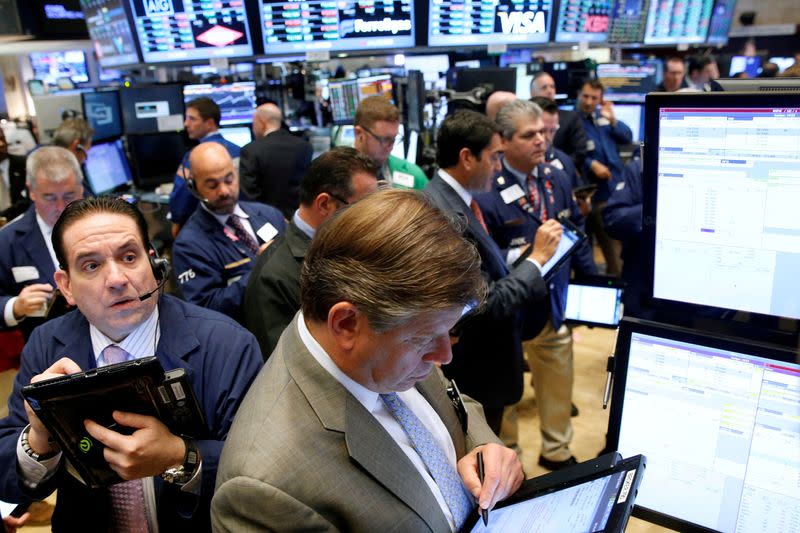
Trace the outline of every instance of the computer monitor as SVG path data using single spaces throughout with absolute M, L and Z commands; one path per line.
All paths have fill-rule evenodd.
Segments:
M 490 1 L 466 3 L 461 0 L 429 0 L 428 35 L 428 46 L 462 47 L 467 46 L 485 46 L 491 44 L 539 44 L 548 42 L 554 6 L 553 0 L 540 0 L 536 2 L 517 3 L 508 1 Z
M 358 80 L 354 79 L 350 80 L 329 80 L 330 101 L 333 123 L 338 125 L 347 124 L 352 124 L 359 102 L 359 95 Z
M 233 143 L 240 147 L 240 148 L 248 144 L 253 140 L 251 127 L 241 126 L 239 127 L 223 127 L 218 130 L 221 135 L 228 141 Z
M 597 65 L 597 78 L 604 86 L 604 98 L 613 102 L 644 102 L 646 93 L 656 91 L 658 69 L 655 63 L 651 62 L 633 63 L 605 63 Z
M 68 78 L 75 84 L 88 82 L 89 78 L 85 56 L 83 50 L 69 50 L 65 51 L 45 52 L 34 52 L 29 55 L 30 62 L 35 78 L 41 80 L 47 84 L 56 86 L 60 78 Z
M 796 78 L 789 78 L 780 77 L 776 78 L 732 78 L 715 80 L 725 92 L 745 92 L 774 91 L 791 92 L 800 93 L 800 81 Z
M 163 183 L 171 183 L 181 162 L 188 149 L 182 133 L 178 132 L 161 133 L 138 135 L 128 135 L 128 145 L 135 172 L 135 183 L 138 189 L 145 190 L 151 190 Z M 158 157 L 153 156 L 158 153 Z
M 729 76 L 733 77 L 737 74 L 744 72 L 751 78 L 757 78 L 761 71 L 761 57 L 755 56 L 750 57 L 746 56 L 733 56 L 730 63 Z
M 620 325 L 614 357 L 614 386 L 608 433 L 608 446 L 626 456 L 635 453 L 647 456 L 647 475 L 640 487 L 633 515 L 678 531 L 769 532 L 796 530 L 800 522 L 800 492 L 797 485 L 800 472 L 800 365 L 792 351 L 762 344 L 625 318 Z
M 36 96 L 32 97 L 34 104 L 35 113 L 38 125 L 40 140 L 41 143 L 47 143 L 51 142 L 52 133 L 61 124 L 63 111 L 74 111 L 79 113 L 82 107 L 81 95 L 82 91 L 72 91 L 70 92 L 61 92 Z
M 238 82 L 223 85 L 201 84 L 184 86 L 183 91 L 184 104 L 197 98 L 204 97 L 212 99 L 220 108 L 221 115 L 220 126 L 225 126 L 239 124 L 251 124 L 256 107 L 256 86 L 254 81 Z
M 386 95 L 392 101 L 394 100 L 393 93 L 393 85 L 390 75 L 380 75 L 376 76 L 371 76 L 357 79 L 357 83 L 359 96 L 359 102 L 369 97 L 373 96 Z
M 800 219 L 796 216 L 797 170 L 800 160 L 800 93 L 765 92 L 759 93 L 716 92 L 712 93 L 652 93 L 647 96 L 645 118 L 643 237 L 653 260 L 644 265 L 654 304 L 689 304 L 695 312 L 701 307 L 800 319 L 800 284 L 796 281 L 800 266 Z
M 286 2 L 282 0 L 257 0 L 262 30 L 265 54 L 285 54 L 294 52 L 368 50 L 410 47 L 415 46 L 414 17 L 414 0 L 397 0 L 393 2 L 372 2 L 363 4 L 355 2 Z
M 774 63 L 778 66 L 781 73 L 795 64 L 795 57 L 770 57 L 768 60 L 769 62 Z
M 88 151 L 85 166 L 85 174 L 94 195 L 101 195 L 112 191 L 118 188 L 132 183 L 133 179 L 130 167 L 122 145 L 122 141 L 118 140 L 106 143 L 93 144 Z
M 123 0 L 93 0 L 81 2 L 81 8 L 84 14 L 88 31 L 94 45 L 94 49 L 99 63 L 101 67 L 112 67 L 139 63 L 140 59 L 136 48 L 132 29 L 123 5 Z
M 438 89 L 446 89 L 446 83 L 445 76 L 450 67 L 449 56 L 445 54 L 438 54 L 436 55 L 414 56 L 407 55 L 405 59 L 405 67 L 407 72 L 414 70 L 422 72 L 426 85 L 434 87 Z
M 183 130 L 184 105 L 181 85 L 164 85 L 161 86 L 134 87 L 120 90 L 120 100 L 123 116 L 124 130 L 126 134 L 147 134 L 161 132 Z
M 199 60 L 208 60 L 212 58 L 253 56 L 253 49 L 245 4 L 242 0 L 216 0 L 212 2 L 180 2 L 144 0 L 129 0 L 143 59 L 146 63 Z
M 644 125 L 644 105 L 634 103 L 632 104 L 615 104 L 613 108 L 617 120 L 621 121 L 631 129 L 632 133 L 633 142 L 636 143 L 643 141 Z
M 458 69 L 456 74 L 455 91 L 468 91 L 481 85 L 487 85 L 492 87 L 490 92 L 497 91 L 507 91 L 512 92 L 516 91 L 516 68 L 480 68 L 476 69 Z
M 614 0 L 611 13 L 611 20 L 608 35 L 608 41 L 612 43 L 628 44 L 639 43 L 643 42 L 647 18 L 650 5 L 650 0 Z
M 707 38 L 714 0 L 662 0 L 650 2 L 645 31 L 644 44 L 652 45 L 667 44 L 684 44 L 703 43 Z
M 589 42 L 601 42 L 607 39 L 610 18 L 613 7 L 613 0 L 599 0 L 588 2 L 581 0 L 560 0 L 557 21 L 555 27 L 555 41 L 561 43 L 578 42 L 582 41 Z
M 85 92 L 81 94 L 83 114 L 88 123 L 95 131 L 93 138 L 94 143 L 117 138 L 123 134 L 123 130 L 118 89 L 93 92 Z
M 715 0 L 708 32 L 707 43 L 715 45 L 722 45 L 726 44 L 728 40 L 728 36 L 733 20 L 736 4 L 736 0 Z

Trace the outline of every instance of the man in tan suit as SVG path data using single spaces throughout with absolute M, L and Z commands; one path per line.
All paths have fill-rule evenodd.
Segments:
M 445 379 L 436 366 L 451 361 L 449 333 L 467 306 L 479 304 L 486 290 L 477 252 L 430 202 L 414 191 L 386 190 L 369 196 L 344 210 L 318 232 L 308 252 L 301 276 L 301 311 L 284 332 L 267 366 L 255 381 L 239 411 L 222 454 L 212 508 L 213 527 L 217 531 L 272 531 L 437 532 L 458 530 L 470 513 L 489 508 L 515 491 L 524 479 L 521 465 L 513 451 L 502 446 L 486 424 L 479 405 L 468 398 L 457 409 L 445 389 Z M 482 452 L 486 474 L 483 484 L 479 481 L 476 453 Z

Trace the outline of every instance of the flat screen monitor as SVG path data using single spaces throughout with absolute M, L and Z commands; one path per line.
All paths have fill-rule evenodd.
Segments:
M 39 26 L 35 32 L 38 38 L 52 38 L 60 36 L 86 38 L 87 32 L 84 15 L 79 0 L 17 0 L 17 4 L 30 4 L 32 9 L 39 21 Z M 3 17 L 7 16 L 4 10 Z
M 715 0 L 708 32 L 707 43 L 715 45 L 722 45 L 728 42 L 728 36 L 732 23 L 737 0 Z
M 633 104 L 614 104 L 614 111 L 616 119 L 621 121 L 631 129 L 632 133 L 633 142 L 636 143 L 643 141 L 644 125 L 644 105 L 635 103 Z
M 390 75 L 379 75 L 377 76 L 371 76 L 362 78 L 358 78 L 357 82 L 359 97 L 359 101 L 372 96 L 385 95 L 391 100 L 393 100 L 393 86 Z
M 221 113 L 220 125 L 225 126 L 239 124 L 251 124 L 256 106 L 256 87 L 255 82 L 248 82 L 238 82 L 222 85 L 202 84 L 184 86 L 183 91 L 184 103 L 202 97 L 210 98 L 219 106 Z
M 110 192 L 118 188 L 132 183 L 133 179 L 130 167 L 122 145 L 122 141 L 118 140 L 106 143 L 93 144 L 88 151 L 85 167 L 86 177 L 94 194 L 99 195 Z
M 65 51 L 45 52 L 34 52 L 29 55 L 31 65 L 35 78 L 41 80 L 50 85 L 57 85 L 60 78 L 68 78 L 75 84 L 88 82 L 89 78 L 85 55 L 82 50 L 69 50 Z
M 651 2 L 647 19 L 644 39 L 644 43 L 649 45 L 690 43 L 704 43 L 707 37 L 714 0 L 661 0 Z
M 120 110 L 119 91 L 115 90 L 106 90 L 108 91 L 86 92 L 81 94 L 83 114 L 90 126 L 94 129 L 93 142 L 99 142 L 120 137 L 123 133 L 122 119 Z
M 43 144 L 50 143 L 53 131 L 62 123 L 62 114 L 66 111 L 74 111 L 79 113 L 82 108 L 81 91 L 72 91 L 70 92 L 61 92 L 33 97 L 35 113 L 38 125 L 40 138 L 39 141 Z
M 597 65 L 597 77 L 604 87 L 604 98 L 614 102 L 644 102 L 646 93 L 656 91 L 658 68 L 654 62 L 637 63 L 606 63 Z
M 358 80 L 353 79 L 351 80 L 330 80 L 329 87 L 332 117 L 334 124 L 352 124 L 359 102 L 359 95 Z
M 123 0 L 81 0 L 81 8 L 85 16 L 87 29 L 93 42 L 95 52 L 101 67 L 112 67 L 140 63 L 133 36 L 133 32 L 123 4 Z
M 129 149 L 135 172 L 135 183 L 138 189 L 145 190 L 151 190 L 163 183 L 171 183 L 180 164 L 188 148 L 185 143 L 183 134 L 179 132 L 167 132 L 154 134 L 138 135 L 128 135 L 128 141 Z M 158 153 L 158 157 L 153 156 Z
M 146 63 L 199 60 L 207 60 L 212 58 L 252 56 L 253 50 L 245 4 L 242 0 L 158 0 L 129 0 L 143 58 Z
M 465 0 L 429 0 L 428 46 L 485 46 L 489 44 L 535 44 L 548 42 L 554 5 L 553 0 L 504 0 L 473 2 Z
M 288 2 L 280 0 L 257 0 L 265 50 L 265 54 L 284 54 L 294 52 L 362 50 L 409 47 L 415 46 L 414 21 L 414 0 L 398 0 L 391 2 L 358 2 L 351 0 L 336 2 L 317 0 L 302 2 Z
M 439 89 L 445 89 L 446 85 L 445 76 L 450 67 L 449 55 L 444 54 L 436 54 L 438 55 L 415 56 L 406 56 L 405 63 L 406 72 L 417 70 L 422 73 L 426 85 L 435 87 Z
M 163 86 L 137 87 L 120 90 L 120 99 L 123 118 L 124 130 L 126 134 L 141 134 L 183 130 L 184 105 L 181 87 L 177 85 L 165 85 Z
M 650 5 L 650 0 L 614 0 L 612 8 L 610 26 L 608 34 L 608 41 L 614 43 L 621 43 L 626 44 L 643 42 L 647 18 Z
M 651 93 L 646 100 L 644 167 L 644 238 L 653 255 L 652 266 L 652 295 L 657 301 L 755 313 L 762 315 L 800 319 L 800 220 L 796 215 L 795 201 L 800 190 L 797 183 L 800 164 L 800 93 L 750 93 L 717 92 L 701 94 L 679 93 L 675 94 Z
M 729 76 L 733 77 L 737 74 L 744 72 L 751 78 L 756 78 L 760 74 L 762 66 L 762 62 L 760 57 L 756 56 L 749 57 L 745 56 L 733 56 L 730 63 Z
M 563 43 L 572 42 L 602 42 L 607 40 L 610 18 L 613 6 L 613 0 L 597 0 L 590 2 L 583 0 L 561 0 L 555 29 L 555 41 Z
M 228 141 L 233 143 L 240 147 L 240 148 L 250 143 L 253 139 L 251 127 L 241 126 L 239 127 L 224 127 L 219 129 L 220 134 Z
M 774 63 L 779 66 L 779 72 L 783 72 L 795 64 L 795 57 L 770 57 L 768 60 L 769 62 Z
M 517 72 L 515 68 L 483 68 L 471 69 L 458 69 L 456 74 L 455 91 L 468 91 L 481 85 L 488 85 L 492 87 L 490 92 L 497 91 L 507 91 L 512 92 L 516 91 L 516 78 Z
M 633 452 L 647 456 L 647 475 L 640 486 L 633 515 L 678 531 L 761 532 L 796 531 L 800 523 L 800 493 L 798 489 L 800 437 L 800 366 L 792 352 L 768 346 L 623 318 L 619 330 L 615 353 L 614 386 L 607 445 L 625 456 Z

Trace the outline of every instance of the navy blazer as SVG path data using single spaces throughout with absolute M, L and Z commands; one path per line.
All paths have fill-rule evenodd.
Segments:
M 241 322 L 245 288 L 257 256 L 242 245 L 232 240 L 217 219 L 207 210 L 199 206 L 178 235 L 173 247 L 173 260 L 178 281 L 184 298 L 192 303 L 221 312 Z M 286 224 L 282 214 L 274 207 L 253 202 L 239 201 L 239 205 L 248 216 L 254 233 L 269 222 L 280 233 L 284 232 Z M 257 236 L 258 245 L 263 244 L 263 240 Z
M 437 174 L 426 186 L 425 192 L 438 208 L 465 221 L 465 237 L 475 245 L 481 257 L 481 270 L 489 288 L 484 306 L 477 312 L 465 318 L 459 340 L 453 347 L 453 361 L 442 368 L 445 374 L 456 381 L 460 390 L 489 407 L 500 407 L 518 402 L 522 396 L 523 384 L 522 320 L 521 309 L 526 305 L 537 304 L 542 311 L 542 326 L 547 315 L 545 305 L 541 305 L 548 291 L 537 267 L 527 260 L 512 270 L 507 267 L 503 253 L 481 226 L 470 209 L 452 188 Z
M 482 210 L 485 221 L 493 238 L 500 248 L 507 249 L 534 243 L 539 224 L 529 212 L 530 205 L 527 189 L 522 187 L 517 178 L 504 165 L 501 173 L 495 178 L 492 192 L 477 194 L 475 198 Z M 569 177 L 564 172 L 549 164 L 543 163 L 536 168 L 542 184 L 541 193 L 546 202 L 547 217 L 568 216 L 578 227 L 583 228 L 584 220 L 572 195 Z M 596 270 L 591 253 L 591 248 L 587 241 L 573 255 L 550 279 L 549 285 L 550 299 L 550 314 L 554 329 L 558 329 L 563 322 L 571 266 L 581 273 L 594 274 Z M 510 198 L 506 203 L 501 192 L 516 186 L 525 194 L 520 198 Z
M 37 223 L 34 205 L 31 204 L 24 214 L 0 229 L 0 315 L 2 314 L 9 299 L 18 295 L 25 286 L 38 283 L 48 283 L 56 287 L 54 279 L 55 266 L 47 248 L 44 238 Z M 38 273 L 36 278 L 20 282 L 16 281 L 13 272 L 13 267 L 35 267 Z M 34 327 L 44 322 L 41 318 L 25 318 L 18 326 L 27 340 Z M 4 318 L 0 318 L 0 329 L 9 329 L 5 322 Z
M 598 125 L 590 116 L 580 113 L 586 135 L 590 143 L 585 165 L 586 174 L 598 185 L 598 189 L 593 198 L 597 202 L 607 200 L 616 183 L 622 178 L 623 168 L 623 163 L 619 154 L 618 145 L 630 144 L 633 142 L 631 129 L 623 122 L 618 120 L 614 128 L 610 124 Z M 607 180 L 600 180 L 594 177 L 589 169 L 593 160 L 597 160 L 608 167 L 612 174 L 612 178 Z M 598 120 L 601 115 L 597 114 Z
M 552 146 L 545 152 L 545 161 L 565 172 L 570 179 L 570 182 L 573 189 L 584 186 L 588 184 L 584 178 L 578 175 L 575 164 L 568 154 L 553 146 Z
M 161 295 L 158 302 L 160 337 L 155 353 L 165 370 L 184 368 L 204 412 L 208 431 L 207 440 L 197 440 L 202 459 L 202 486 L 199 498 L 155 477 L 156 498 L 159 527 L 161 531 L 210 531 L 210 500 L 213 492 L 220 453 L 239 404 L 262 366 L 262 358 L 255 338 L 243 328 L 223 315 L 194 306 L 169 295 Z M 87 319 L 77 309 L 36 329 L 23 350 L 22 366 L 14 382 L 14 389 L 9 399 L 9 416 L 0 421 L 0 499 L 17 502 L 44 498 L 58 488 L 56 507 L 52 521 L 53 531 L 107 531 L 110 501 L 106 489 L 89 489 L 67 473 L 63 461 L 54 476 L 34 489 L 27 488 L 20 482 L 17 472 L 16 446 L 20 433 L 28 423 L 20 389 L 30 382 L 32 376 L 39 374 L 62 357 L 69 357 L 83 369 L 96 368 Z

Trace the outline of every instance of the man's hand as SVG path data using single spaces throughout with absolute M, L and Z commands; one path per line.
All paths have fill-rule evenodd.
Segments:
M 601 163 L 597 160 L 593 160 L 590 166 L 590 169 L 597 179 L 607 180 L 612 177 L 611 173 L 608 167 Z
M 591 199 L 591 195 L 581 198 L 576 198 L 576 202 L 580 212 L 582 216 L 587 217 L 591 211 L 592 207 Z
M 271 240 L 262 244 L 259 248 L 258 255 L 262 254 L 274 241 L 274 239 L 271 239 Z
M 513 450 L 498 444 L 490 443 L 475 448 L 462 458 L 456 466 L 467 490 L 477 499 L 479 509 L 491 510 L 497 502 L 503 500 L 514 493 L 520 486 L 524 478 L 524 474 L 521 463 Z M 478 451 L 482 452 L 484 465 L 484 481 L 481 485 L 478 475 L 477 455 Z
M 6 533 L 15 533 L 17 529 L 23 526 L 27 521 L 30 517 L 30 512 L 25 512 L 22 516 L 18 517 L 9 516 L 3 517 L 3 521 L 4 529 Z
M 52 297 L 53 291 L 53 287 L 49 284 L 34 284 L 24 287 L 15 300 L 13 306 L 14 319 L 18 320 L 28 316 L 41 315 L 46 302 Z
M 538 264 L 543 266 L 554 254 L 560 241 L 563 231 L 561 224 L 556 219 L 550 219 L 540 226 L 536 233 L 534 243 L 534 250 L 530 257 L 539 263 Z
M 612 127 L 616 126 L 617 121 L 615 115 L 613 107 L 613 103 L 610 101 L 603 100 L 601 104 L 600 112 L 601 116 L 605 118 L 610 122 Z
M 186 450 L 183 439 L 171 433 L 163 423 L 154 417 L 119 411 L 113 411 L 113 417 L 117 424 L 136 430 L 130 435 L 125 435 L 102 426 L 91 420 L 84 420 L 85 428 L 90 435 L 105 445 L 104 457 L 114 471 L 125 480 L 130 480 L 159 475 L 169 468 L 182 466 Z
M 24 406 L 27 413 L 31 428 L 28 437 L 28 442 L 31 448 L 35 453 L 42 454 L 51 453 L 55 449 L 49 444 L 50 436 L 48 431 L 39 419 L 26 400 Z M 73 361 L 69 358 L 63 357 L 56 362 L 42 373 L 32 377 L 31 383 L 35 383 L 40 381 L 74 373 L 81 372 L 81 368 Z

